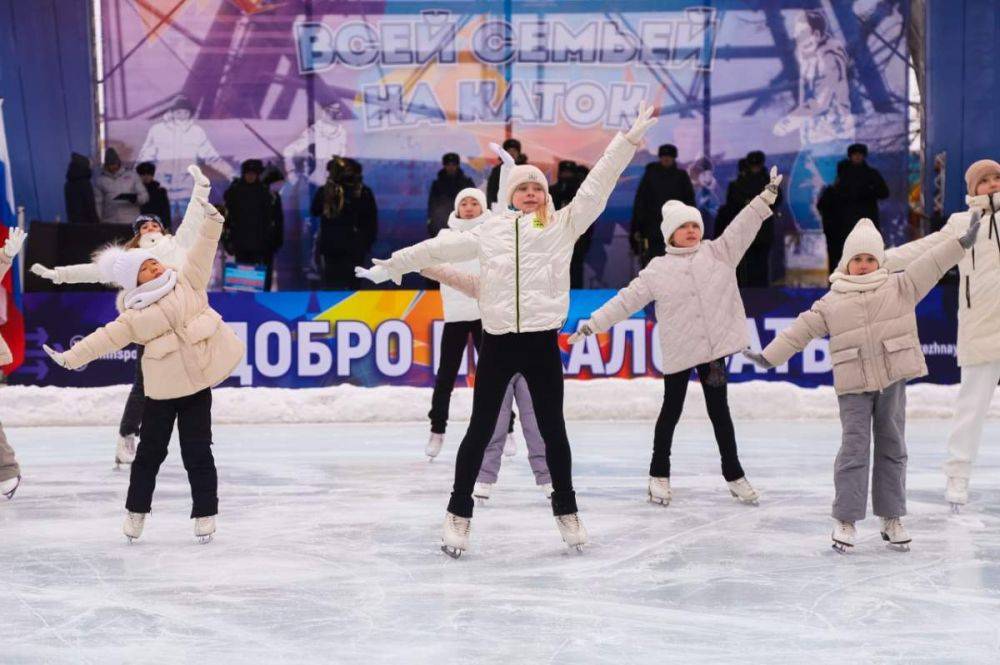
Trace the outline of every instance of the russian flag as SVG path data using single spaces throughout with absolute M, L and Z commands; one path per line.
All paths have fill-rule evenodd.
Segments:
M 15 264 L 3 278 L 0 291 L 0 334 L 9 347 L 14 359 L 12 363 L 1 368 L 4 374 L 9 375 L 23 363 L 25 350 L 25 335 L 24 322 L 21 310 L 21 290 L 19 282 L 19 272 L 16 268 L 17 262 L 23 260 L 20 256 L 15 259 Z M 10 228 L 17 227 L 17 217 L 14 204 L 12 180 L 9 166 L 10 162 L 3 117 L 3 100 L 0 98 L 0 223 L 0 247 L 5 242 Z

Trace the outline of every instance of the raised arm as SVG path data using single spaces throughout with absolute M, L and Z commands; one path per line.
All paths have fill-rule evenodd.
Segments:
M 469 297 L 478 299 L 480 291 L 480 280 L 479 276 L 459 270 L 446 264 L 426 268 L 420 271 L 421 275 L 452 288 Z
M 490 149 L 496 154 L 501 161 L 501 166 L 499 174 L 498 199 L 493 204 L 491 210 L 495 213 L 499 214 L 508 208 L 508 202 L 499 200 L 499 197 L 503 195 L 506 191 L 510 171 L 516 164 L 514 158 L 499 145 L 491 142 L 489 145 Z
M 187 253 L 180 271 L 191 283 L 193 287 L 200 290 L 207 289 L 208 283 L 210 279 L 224 220 L 218 210 L 204 199 L 198 199 L 205 215 L 205 223 L 200 226 L 198 235 L 194 243 Z
M 967 248 L 972 246 L 979 231 L 980 223 L 976 214 L 968 231 L 959 240 L 948 240 L 939 244 L 909 265 L 903 274 L 905 280 L 913 290 L 914 302 L 919 302 L 938 282 L 944 274 L 961 260 Z
M 207 201 L 211 190 L 211 184 L 209 180 L 197 165 L 190 165 L 187 170 L 192 177 L 194 182 L 192 193 L 180 225 L 175 234 L 175 239 L 179 246 L 186 250 L 193 246 L 200 233 L 200 228 L 205 222 L 205 211 L 198 199 Z M 163 220 L 164 224 L 168 224 L 170 220 Z
M 776 167 L 771 168 L 771 180 L 763 192 L 753 199 L 739 212 L 725 230 L 711 246 L 718 257 L 728 265 L 735 267 L 740 261 L 756 237 L 764 221 L 773 214 L 771 207 L 775 203 L 783 176 L 777 173 Z
M 962 222 L 968 213 L 956 213 L 951 215 L 947 223 L 941 230 L 895 248 L 888 249 L 885 254 L 885 267 L 890 273 L 904 270 L 913 262 L 935 247 L 949 240 L 956 239 L 964 232 L 959 230 Z

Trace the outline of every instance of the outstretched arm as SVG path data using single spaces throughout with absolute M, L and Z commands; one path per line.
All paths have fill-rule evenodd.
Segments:
M 77 342 L 68 350 L 64 352 L 57 352 L 46 345 L 42 345 L 45 351 L 56 364 L 68 369 L 76 369 L 102 356 L 123 348 L 129 344 L 138 341 L 133 335 L 129 326 L 120 317 L 115 320 L 96 330 Z
M 781 331 L 771 343 L 760 353 L 772 367 L 782 365 L 797 353 L 802 351 L 812 339 L 823 337 L 828 334 L 828 327 L 822 314 L 819 301 L 809 310 L 801 313 L 790 326 Z
M 427 268 L 420 271 L 421 275 L 457 290 L 469 297 L 478 299 L 480 291 L 480 280 L 479 276 L 459 270 L 449 265 L 446 264 Z
M 923 255 L 908 266 L 903 275 L 913 290 L 914 302 L 919 302 L 934 287 L 944 274 L 961 260 L 966 250 L 973 246 L 980 228 L 979 212 L 975 211 L 968 231 L 957 240 L 949 240 L 938 245 Z
M 949 219 L 945 226 L 939 231 L 929 234 L 924 237 L 887 250 L 885 254 L 885 267 L 890 273 L 904 270 L 912 263 L 932 249 L 949 240 L 957 239 L 963 232 L 959 230 L 960 223 L 964 220 L 965 213 L 954 213 Z
M 372 262 L 378 267 L 386 271 L 390 279 L 399 284 L 403 275 L 409 272 L 416 272 L 429 267 L 444 263 L 453 263 L 476 258 L 479 250 L 479 236 L 482 226 L 463 233 L 442 234 L 409 247 L 398 250 L 388 259 L 376 259 Z
M 655 298 L 644 281 L 640 274 L 628 286 L 622 289 L 611 299 L 591 315 L 591 317 L 580 324 L 576 333 L 570 337 L 569 342 L 574 344 L 584 337 L 610 329 L 613 325 L 628 318 L 635 312 L 644 307 Z

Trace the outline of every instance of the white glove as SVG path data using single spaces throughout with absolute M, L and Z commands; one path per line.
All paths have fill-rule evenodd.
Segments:
M 959 242 L 963 248 L 967 250 L 975 244 L 981 224 L 981 213 L 978 209 L 974 209 L 971 213 L 970 218 L 970 226 L 966 233 L 958 239 Z
M 496 154 L 501 161 L 502 165 L 515 166 L 515 161 L 513 157 L 497 143 L 491 142 L 489 145 L 490 149 Z
M 400 285 L 404 273 L 397 272 L 390 267 L 390 260 L 384 259 L 373 259 L 373 263 L 374 264 L 373 270 L 380 269 L 385 271 L 391 281 L 393 281 L 396 285 Z
M 64 357 L 64 353 L 56 351 L 46 344 L 43 344 L 42 348 L 54 363 L 64 368 L 68 368 L 68 363 Z
M 359 266 L 354 268 L 356 277 L 366 279 L 376 284 L 383 283 L 391 279 L 389 272 L 383 267 L 379 266 L 375 266 L 370 269 L 366 269 Z
M 776 166 L 772 166 L 770 173 L 770 181 L 760 196 L 769 206 L 773 206 L 777 198 L 779 191 L 779 186 L 783 179 L 783 176 L 779 174 Z
M 12 228 L 4 245 L 3 250 L 5 254 L 8 258 L 13 259 L 20 251 L 27 237 L 27 233 L 17 228 Z
M 204 175 L 199 166 L 193 164 L 187 167 L 187 171 L 191 175 L 196 186 L 207 188 L 211 186 L 209 179 Z
M 765 358 L 762 353 L 755 352 L 748 347 L 742 350 L 742 354 L 759 368 L 767 370 L 771 369 L 775 366 Z
M 585 337 L 593 335 L 595 331 L 595 326 L 592 320 L 589 319 L 582 322 L 575 333 L 574 333 L 568 338 L 568 342 L 572 345 L 584 339 Z
M 221 213 L 207 199 L 201 198 L 197 198 L 197 200 L 202 206 L 206 219 L 207 219 L 219 224 L 224 224 L 225 220 Z
M 634 145 L 639 145 L 648 129 L 654 125 L 657 121 L 653 116 L 654 111 L 653 107 L 648 105 L 644 99 L 639 104 L 637 117 L 630 128 L 625 134 L 625 138 Z
M 492 142 L 489 145 L 490 149 L 498 156 L 501 161 L 498 190 L 498 199 L 493 205 L 493 212 L 501 212 L 507 208 L 507 203 L 501 200 L 506 192 L 510 171 L 516 164 L 514 158 L 499 145 Z
M 34 263 L 30 268 L 30 272 L 40 277 L 51 281 L 56 284 L 60 283 L 57 271 L 38 263 Z

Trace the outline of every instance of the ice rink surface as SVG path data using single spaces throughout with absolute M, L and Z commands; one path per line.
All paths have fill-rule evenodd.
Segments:
M 904 555 L 885 548 L 873 516 L 859 524 L 860 543 L 849 556 L 830 549 L 832 468 L 839 437 L 838 422 L 736 422 L 743 465 L 763 496 L 759 507 L 738 506 L 724 489 L 709 423 L 681 421 L 673 451 L 674 502 L 666 509 L 647 504 L 644 490 L 653 423 L 569 423 L 579 504 L 593 543 L 584 554 L 570 553 L 561 544 L 550 510 L 531 477 L 523 450 L 506 461 L 493 497 L 473 518 L 471 551 L 456 562 L 437 549 L 462 423 L 454 423 L 441 458 L 424 462 L 425 424 L 216 426 L 215 451 L 220 473 L 220 529 L 214 542 L 202 546 L 193 539 L 188 490 L 176 443 L 172 443 L 143 538 L 129 547 L 120 533 L 128 472 L 111 471 L 113 427 L 11 428 L 6 431 L 22 462 L 26 480 L 14 501 L 0 505 L 0 663 L 571 663 L 997 663 L 1000 655 L 1000 421 L 989 422 L 968 508 L 952 517 L 942 499 L 945 420 L 910 422 L 909 518 L 913 549 Z

